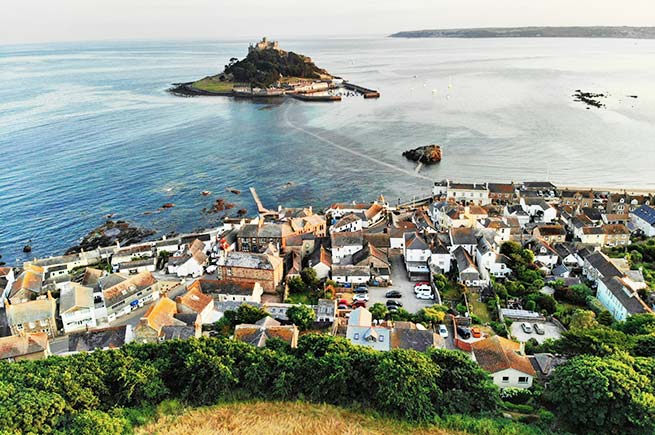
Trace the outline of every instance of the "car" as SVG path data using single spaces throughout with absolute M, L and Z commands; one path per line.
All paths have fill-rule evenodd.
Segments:
M 471 333 L 469 329 L 465 327 L 461 326 L 457 326 L 456 331 L 457 329 L 457 335 L 458 335 L 464 339 L 468 339 L 471 338 Z
M 541 325 L 534 323 L 536 324 L 533 324 L 534 331 L 539 335 L 543 335 L 545 334 L 545 330 L 541 327 Z
M 366 308 L 366 302 L 364 301 L 355 301 L 352 305 L 353 310 L 354 309 L 359 308 Z
M 349 309 L 348 305 L 343 304 L 339 304 L 337 308 L 337 309 L 341 310 L 345 310 Z
M 475 327 L 471 328 L 471 333 L 474 338 L 481 338 L 482 335 L 480 330 L 478 327 Z
M 431 287 L 427 284 L 423 283 L 420 285 L 418 285 L 414 287 L 414 292 L 417 293 L 422 292 L 431 291 Z
M 359 301 L 363 301 L 365 302 L 369 300 L 369 297 L 367 293 L 365 294 L 355 294 L 353 297 L 353 302 Z
M 402 293 L 399 291 L 395 290 L 391 290 L 385 293 L 385 295 L 386 298 L 400 298 L 402 297 Z
M 533 331 L 532 327 L 528 324 L 524 322 L 520 325 L 524 333 L 529 334 L 531 334 Z
M 420 292 L 415 294 L 417 299 L 429 300 L 433 300 L 434 298 L 434 294 L 426 292 Z
M 416 287 L 425 286 L 430 286 L 430 283 L 428 282 L 419 282 L 415 284 L 415 289 Z
M 390 305 L 392 306 L 388 306 L 388 309 L 389 313 L 393 313 L 398 311 L 399 307 L 398 307 L 394 305 Z
M 344 305 L 348 306 L 349 304 L 349 302 L 345 299 L 341 299 L 338 301 L 338 305 Z
M 439 332 L 439 334 L 443 339 L 448 338 L 449 334 L 446 325 L 442 324 L 440 324 L 438 328 Z
M 396 307 L 402 307 L 403 305 L 400 301 L 392 300 L 387 300 L 386 302 L 386 306 L 389 307 L 393 306 Z
M 353 291 L 355 294 L 368 293 L 368 288 L 364 286 L 360 286 Z

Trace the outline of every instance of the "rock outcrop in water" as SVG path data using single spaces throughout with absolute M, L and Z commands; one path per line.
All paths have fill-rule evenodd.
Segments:
M 111 246 L 118 242 L 122 245 L 138 243 L 157 232 L 152 230 L 135 227 L 124 221 L 117 221 L 107 220 L 105 223 L 91 231 L 82 239 L 79 245 L 69 248 L 66 252 L 66 254 L 78 253 L 82 250 L 88 251 L 101 247 Z
M 440 146 L 432 144 L 434 145 L 428 145 L 405 151 L 402 155 L 408 159 L 413 161 L 418 162 L 425 164 L 432 164 L 439 163 L 442 158 L 442 152 Z

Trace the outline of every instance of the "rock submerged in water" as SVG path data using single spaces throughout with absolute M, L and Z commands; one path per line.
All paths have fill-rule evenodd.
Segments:
M 422 146 L 414 149 L 408 150 L 401 154 L 408 159 L 413 161 L 418 162 L 425 164 L 432 164 L 439 163 L 442 159 L 442 153 L 440 145 L 432 145 Z
M 104 224 L 89 232 L 81 241 L 79 245 L 72 247 L 66 251 L 66 254 L 78 253 L 82 250 L 88 251 L 101 247 L 111 246 L 118 242 L 123 245 L 138 243 L 157 232 L 147 229 L 143 229 L 135 227 L 124 221 L 117 221 L 107 220 Z

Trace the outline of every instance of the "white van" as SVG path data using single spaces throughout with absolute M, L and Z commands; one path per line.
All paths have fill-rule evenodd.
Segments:
M 431 292 L 433 291 L 420 291 L 416 293 L 416 297 L 417 299 L 432 300 L 434 299 L 434 294 Z

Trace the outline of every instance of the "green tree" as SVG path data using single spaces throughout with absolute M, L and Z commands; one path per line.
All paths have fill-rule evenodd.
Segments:
M 288 309 L 286 314 L 290 321 L 294 323 L 299 329 L 303 331 L 309 329 L 312 325 L 316 318 L 315 312 L 310 306 L 302 304 L 292 306 Z
M 625 334 L 619 331 L 604 327 L 589 329 L 574 329 L 564 332 L 559 340 L 556 341 L 555 348 L 558 352 L 568 356 L 583 355 L 606 356 L 614 354 L 618 352 L 625 351 L 631 347 L 631 343 L 629 337 Z
M 617 323 L 616 328 L 624 333 L 632 335 L 655 333 L 655 314 L 645 313 L 640 314 L 636 314 L 629 317 L 624 322 Z
M 317 276 L 316 270 L 309 267 L 305 267 L 301 272 L 301 277 L 303 281 L 307 288 L 314 290 L 319 286 L 320 282 Z
M 268 312 L 265 309 L 248 304 L 243 304 L 239 306 L 236 312 L 236 319 L 235 317 L 236 324 L 253 324 L 265 317 L 268 316 Z
M 603 434 L 641 434 L 652 433 L 655 429 L 655 398 L 653 391 L 652 380 L 636 371 L 633 366 L 634 360 L 625 354 L 620 356 L 603 358 L 591 356 L 578 357 L 557 368 L 549 384 L 546 396 L 555 406 L 561 420 L 574 430 L 586 433 Z
M 591 329 L 597 327 L 598 325 L 595 314 L 593 311 L 578 309 L 572 314 L 569 326 L 571 330 L 578 329 Z
M 306 288 L 304 283 L 301 277 L 297 276 L 293 276 L 287 280 L 287 284 L 289 288 L 290 293 L 295 294 L 301 293 L 305 291 Z
M 608 310 L 603 310 L 598 314 L 597 319 L 597 320 L 600 325 L 607 326 L 611 326 L 613 322 L 613 318 L 611 314 Z
M 422 324 L 427 327 L 435 328 L 436 326 L 444 321 L 446 314 L 445 312 L 434 307 L 427 307 L 419 310 L 416 314 L 416 321 Z
M 67 428 L 66 434 L 77 435 L 117 435 L 130 433 L 131 429 L 128 421 L 120 417 L 116 417 L 99 410 L 85 410 L 75 415 Z
M 384 304 L 380 303 L 374 303 L 369 309 L 370 312 L 374 320 L 384 320 L 387 316 L 389 314 L 389 310 L 388 309 Z

